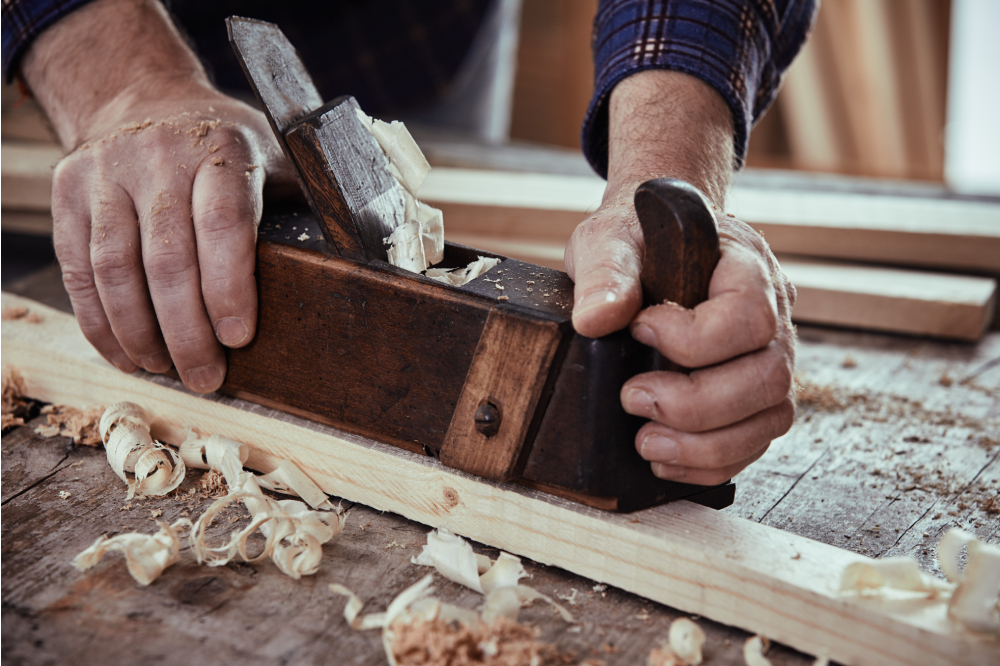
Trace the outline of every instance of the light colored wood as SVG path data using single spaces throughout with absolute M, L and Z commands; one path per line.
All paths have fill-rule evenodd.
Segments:
M 892 264 L 965 270 L 1000 272 L 1000 202 L 960 199 L 738 186 L 731 189 L 727 204 L 728 211 L 763 233 L 774 251 L 830 258 L 862 260 Z M 429 174 L 420 192 L 421 199 L 445 211 L 446 234 L 493 235 L 519 241 L 537 238 L 564 240 L 599 205 L 605 182 L 597 177 L 518 173 L 468 169 L 436 168 Z
M 680 609 L 761 634 L 811 654 L 826 651 L 835 662 L 863 665 L 958 665 L 995 663 L 1000 657 L 1000 639 L 969 635 L 950 626 L 941 603 L 924 603 L 902 608 L 874 600 L 840 597 L 836 592 L 841 571 L 847 564 L 868 558 L 683 501 L 627 515 L 612 514 L 516 486 L 496 484 L 445 468 L 435 460 L 229 398 L 194 395 L 169 378 L 121 374 L 97 355 L 81 335 L 73 318 L 27 300 L 4 294 L 2 307 L 27 306 L 44 319 L 39 325 L 19 320 L 2 323 L 3 365 L 21 372 L 28 395 L 48 401 L 77 406 L 112 403 L 124 398 L 141 404 L 154 415 L 154 435 L 169 442 L 183 436 L 183 424 L 246 442 L 252 450 L 248 465 L 266 472 L 284 458 L 296 462 L 327 492 L 384 511 L 391 511 L 433 527 L 443 526 L 472 539 L 621 588 Z
M 43 144 L 3 142 L 0 146 L 0 162 L 2 170 L 0 177 L 0 188 L 2 188 L 2 208 L 7 209 L 17 209 L 29 211 L 46 211 L 50 210 L 52 169 L 62 156 L 62 150 L 56 146 Z
M 996 300 L 997 283 L 994 279 L 966 276 L 941 274 L 784 257 L 779 257 L 782 268 L 796 288 L 798 296 L 792 316 L 797 323 L 829 324 L 833 325 L 971 341 L 979 340 L 992 322 Z
M 519 476 L 531 447 L 524 446 L 531 427 L 539 414 L 539 401 L 548 378 L 561 336 L 557 324 L 528 320 L 510 313 L 492 309 L 488 317 L 441 449 L 440 458 L 446 465 L 495 480 L 509 480 Z M 476 411 L 486 403 L 491 403 L 500 415 L 499 431 L 488 437 L 478 431 L 475 424 Z

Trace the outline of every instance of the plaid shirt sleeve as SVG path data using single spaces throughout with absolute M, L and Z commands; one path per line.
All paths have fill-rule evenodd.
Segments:
M 727 102 L 733 115 L 735 131 L 736 167 L 743 166 L 751 125 L 763 115 L 774 99 L 783 74 L 803 44 L 812 26 L 818 0 L 601 0 L 595 22 L 592 45 L 595 65 L 595 90 L 583 124 L 582 141 L 585 156 L 596 171 L 606 178 L 608 165 L 608 101 L 613 87 L 629 75 L 645 69 L 668 69 L 684 72 L 700 78 L 715 88 Z
M 33 40 L 43 31 L 61 18 L 92 0 L 3 0 L 2 11 L 0 18 L 0 26 L 2 34 L 2 45 L 0 49 L 4 80 L 11 81 L 21 58 Z

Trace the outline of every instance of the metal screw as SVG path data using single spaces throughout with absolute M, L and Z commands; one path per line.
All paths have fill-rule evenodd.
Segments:
M 476 430 L 487 437 L 492 437 L 499 431 L 501 418 L 499 411 L 495 405 L 487 402 L 481 405 L 477 410 L 474 417 Z

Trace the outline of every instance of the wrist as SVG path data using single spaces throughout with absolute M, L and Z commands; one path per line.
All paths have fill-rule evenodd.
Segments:
M 198 59 L 185 44 L 162 6 L 154 0 L 95 0 L 63 18 L 40 35 L 25 56 L 21 72 L 33 94 L 48 114 L 64 146 L 70 150 L 92 137 L 105 121 L 122 118 L 132 109 L 177 95 L 205 94 L 213 90 Z
M 623 80 L 612 90 L 609 113 L 609 171 L 605 202 L 631 197 L 637 185 L 649 179 L 666 176 L 685 180 L 701 190 L 716 207 L 722 207 L 734 165 L 733 121 L 728 105 L 715 89 L 696 77 L 670 70 L 644 70 Z

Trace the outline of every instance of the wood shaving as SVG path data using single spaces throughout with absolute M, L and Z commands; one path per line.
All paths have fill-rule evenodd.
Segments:
M 182 518 L 169 526 L 161 521 L 156 521 L 160 528 L 156 534 L 150 535 L 135 533 L 119 535 L 110 539 L 104 534 L 94 544 L 79 554 L 74 560 L 73 565 L 80 571 L 88 570 L 97 564 L 105 553 L 115 551 L 124 552 L 129 573 L 140 585 L 149 586 L 166 568 L 179 560 L 181 542 L 178 533 L 181 529 L 192 526 L 190 520 Z
M 872 597 L 898 604 L 915 604 L 913 608 L 924 608 L 928 602 L 947 603 L 948 616 L 972 632 L 1000 635 L 1000 548 L 985 543 L 974 536 L 957 528 L 951 528 L 937 545 L 938 560 L 942 570 L 948 578 L 947 582 L 936 579 L 921 571 L 916 560 L 908 557 L 894 558 L 853 563 L 845 568 L 841 583 L 841 594 Z M 968 549 L 968 559 L 964 570 L 960 570 L 958 562 L 962 548 Z
M 2 429 L 23 425 L 29 402 L 23 398 L 24 392 L 24 385 L 23 380 L 17 371 L 8 367 L 3 369 L 2 378 Z
M 743 655 L 746 666 L 772 666 L 772 662 L 763 655 L 769 650 L 770 642 L 767 638 L 761 636 L 754 636 L 747 639 L 744 644 Z
M 140 584 L 147 585 L 178 559 L 180 544 L 178 532 L 182 527 L 190 527 L 189 544 L 199 563 L 220 567 L 239 556 L 250 562 L 270 557 L 282 572 L 296 579 L 316 572 L 322 555 L 322 545 L 343 530 L 346 516 L 340 513 L 313 511 L 302 502 L 295 500 L 275 500 L 264 495 L 257 483 L 258 477 L 242 469 L 249 453 L 246 445 L 218 435 L 203 438 L 191 433 L 182 445 L 180 454 L 152 440 L 149 434 L 149 417 L 141 407 L 132 403 L 118 403 L 107 410 L 100 420 L 100 432 L 105 441 L 110 465 L 129 485 L 129 500 L 134 493 L 165 494 L 176 488 L 184 476 L 186 458 L 194 467 L 210 467 L 207 484 L 212 489 L 221 489 L 222 483 L 213 473 L 221 475 L 231 492 L 213 502 L 195 523 L 183 517 L 170 526 L 158 522 L 162 528 L 157 535 L 128 534 L 109 539 L 103 537 L 76 558 L 75 564 L 82 570 L 90 568 L 109 550 L 125 550 L 130 573 Z M 206 541 L 206 530 L 221 512 L 237 501 L 243 501 L 251 515 L 250 525 L 229 535 L 228 542 L 221 546 L 211 546 Z M 267 541 L 262 552 L 252 558 L 247 551 L 247 538 L 259 529 Z M 301 477 L 308 478 L 290 462 L 277 477 L 293 479 L 293 484 L 302 487 Z M 334 508 L 314 483 L 309 479 L 303 494 L 314 498 L 314 491 L 319 492 L 327 506 Z M 161 509 L 151 511 L 154 518 L 163 513 Z M 131 503 L 121 508 L 130 511 Z
M 388 160 L 389 172 L 402 187 L 404 198 L 404 223 L 395 228 L 383 242 L 388 246 L 387 255 L 389 264 L 417 273 L 425 272 L 429 278 L 459 287 L 480 276 L 498 263 L 498 259 L 479 258 L 464 268 L 427 270 L 444 259 L 444 229 L 442 212 L 416 199 L 419 189 L 431 168 L 416 142 L 401 121 L 386 122 L 372 118 L 359 109 L 355 110 L 362 126 L 370 132 Z
M 127 485 L 126 499 L 130 500 L 136 495 L 165 495 L 177 488 L 184 479 L 186 469 L 183 460 L 174 450 L 151 439 L 148 417 L 140 406 L 124 402 L 109 407 L 99 421 L 100 435 L 105 444 L 108 461 L 112 469 Z
M 38 324 L 44 321 L 40 315 L 30 312 L 29 308 L 22 306 L 15 306 L 6 308 L 0 311 L 0 318 L 4 321 L 22 320 L 26 323 L 34 324 Z
M 663 645 L 652 650 L 647 657 L 647 666 L 697 666 L 703 662 L 702 648 L 706 639 L 704 632 L 695 622 L 688 618 L 679 618 L 673 621 L 668 632 L 668 645 Z
M 59 490 L 58 495 L 61 499 L 67 499 L 72 496 L 70 495 L 72 494 L 67 491 L 60 491 Z
M 104 407 L 97 407 L 80 410 L 73 407 L 58 405 L 48 405 L 42 408 L 41 413 L 47 415 L 47 424 L 36 428 L 35 433 L 47 438 L 58 436 L 71 437 L 75 444 L 97 447 L 103 441 L 99 431 L 99 421 L 104 411 Z

